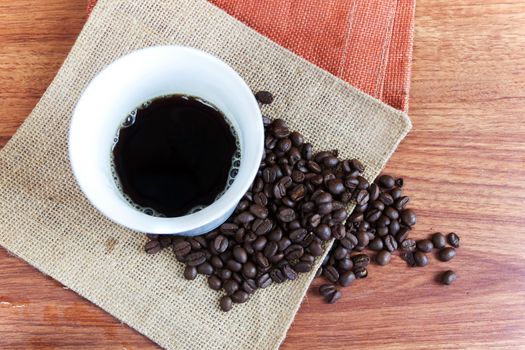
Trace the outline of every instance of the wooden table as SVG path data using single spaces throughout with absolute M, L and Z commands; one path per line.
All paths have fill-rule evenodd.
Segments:
M 342 299 L 336 306 L 324 305 L 311 288 L 282 348 L 287 349 L 346 349 L 387 348 L 392 349 L 525 348 L 525 2 L 513 0 L 418 0 L 410 114 L 415 127 L 388 165 L 387 172 L 405 176 L 406 189 L 418 214 L 416 237 L 424 237 L 435 231 L 458 231 L 463 242 L 457 258 L 447 265 L 432 258 L 430 267 L 409 269 L 397 258 L 387 268 L 372 267 L 369 278 L 346 289 Z M 0 248 L 0 349 L 156 349 L 154 344 L 96 307 Z M 0 8 L 0 147 L 6 143 L 34 106 L 56 73 L 85 21 L 85 0 L 1 0 Z M 453 286 L 440 286 L 435 281 L 436 273 L 449 268 L 456 270 L 460 278 Z

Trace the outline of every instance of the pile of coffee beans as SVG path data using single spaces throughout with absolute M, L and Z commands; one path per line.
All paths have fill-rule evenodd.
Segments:
M 403 181 L 384 174 L 371 184 L 362 175 L 365 167 L 356 159 L 339 159 L 337 150 L 316 152 L 299 132 L 290 130 L 284 120 L 262 117 L 265 128 L 265 151 L 256 178 L 230 218 L 217 229 L 202 236 L 192 237 L 149 235 L 150 241 L 144 246 L 147 253 L 154 254 L 167 247 L 172 247 L 176 259 L 185 264 L 184 277 L 192 281 L 199 273 L 207 276 L 209 288 L 225 292 L 218 304 L 223 311 L 230 311 L 234 304 L 245 303 L 256 290 L 297 278 L 298 274 L 311 271 L 317 258 L 323 255 L 326 241 L 336 240 L 317 273 L 329 281 L 318 289 L 328 303 L 335 303 L 342 295 L 337 286 L 347 287 L 356 279 L 367 278 L 367 267 L 372 259 L 367 251 L 374 251 L 373 260 L 380 265 L 388 265 L 394 251 L 401 250 L 403 259 L 411 266 L 426 266 L 429 260 L 426 254 L 434 248 L 440 249 L 439 258 L 444 261 L 452 259 L 459 244 L 459 237 L 451 232 L 446 238 L 441 234 L 435 234 L 431 239 L 416 241 L 408 237 L 416 219 L 415 211 L 406 207 L 410 199 L 402 193 Z M 260 104 L 272 103 L 274 97 L 268 92 L 259 92 L 255 95 Z M 448 271 L 441 278 L 442 283 L 449 284 L 457 278 L 452 271 Z M 350 216 L 346 208 L 355 203 L 354 212 Z M 452 247 L 445 247 L 447 240 Z

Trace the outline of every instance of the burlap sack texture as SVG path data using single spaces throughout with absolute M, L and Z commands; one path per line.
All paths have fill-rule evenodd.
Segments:
M 164 347 L 170 349 L 275 349 L 282 342 L 314 274 L 305 274 L 295 281 L 258 291 L 248 303 L 237 306 L 226 315 L 217 306 L 219 293 L 211 291 L 202 277 L 191 283 L 181 278 L 182 268 L 168 249 L 156 257 L 143 253 L 144 237 L 114 224 L 101 215 L 87 202 L 74 181 L 67 156 L 67 131 L 72 111 L 81 92 L 97 72 L 119 57 L 134 50 L 152 45 L 179 44 L 200 48 L 223 59 L 235 68 L 254 90 L 265 89 L 275 92 L 276 100 L 264 113 L 286 119 L 293 129 L 301 130 L 317 149 L 339 149 L 342 157 L 359 157 L 367 167 L 366 176 L 370 179 L 377 175 L 412 125 L 406 115 L 353 88 L 341 80 L 314 66 L 263 37 L 204 0 L 102 0 L 95 9 L 60 71 L 34 110 L 0 154 L 0 244 L 43 272 L 51 276 Z

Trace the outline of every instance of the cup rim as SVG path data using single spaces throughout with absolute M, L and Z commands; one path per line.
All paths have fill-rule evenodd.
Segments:
M 180 54 L 193 55 L 217 65 L 228 75 L 228 79 L 232 79 L 242 94 L 241 98 L 250 98 L 248 102 L 250 111 L 256 117 L 257 123 L 254 127 L 258 136 L 256 140 L 249 139 L 250 144 L 256 143 L 253 148 L 256 152 L 255 157 L 258 161 L 263 157 L 264 131 L 260 108 L 251 90 L 246 83 L 234 69 L 222 60 L 206 52 L 190 47 L 173 45 L 154 46 L 134 51 L 117 59 L 109 64 L 92 79 L 83 91 L 76 105 L 71 119 L 68 138 L 69 157 L 74 176 L 81 190 L 95 208 L 111 220 L 121 225 L 140 232 L 159 234 L 173 234 L 196 235 L 207 232 L 210 228 L 205 225 L 212 223 L 217 223 L 222 218 L 226 219 L 236 206 L 253 181 L 259 168 L 259 163 L 251 165 L 244 177 L 237 176 L 233 183 L 218 200 L 198 212 L 184 216 L 167 218 L 150 216 L 130 207 L 128 203 L 122 203 L 134 211 L 135 220 L 129 221 L 130 211 L 126 211 L 128 215 L 122 215 L 123 211 L 119 211 L 114 208 L 108 208 L 94 191 L 88 175 L 83 172 L 82 159 L 78 156 L 81 146 L 76 141 L 75 136 L 79 131 L 78 121 L 82 116 L 81 109 L 86 108 L 83 103 L 90 91 L 103 81 L 118 67 L 125 61 L 138 56 L 149 57 L 160 54 L 173 55 Z M 139 222 L 141 217 L 150 224 L 143 225 Z M 222 200 L 223 205 L 214 205 L 222 199 L 228 199 L 228 203 Z M 147 59 L 143 59 L 144 64 L 148 64 Z M 241 169 L 243 164 L 241 159 Z

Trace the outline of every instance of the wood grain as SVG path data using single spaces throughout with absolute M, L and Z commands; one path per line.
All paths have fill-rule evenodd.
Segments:
M 433 258 L 428 268 L 409 269 L 397 258 L 387 267 L 372 267 L 369 278 L 346 289 L 342 300 L 335 307 L 323 304 L 311 288 L 282 348 L 287 349 L 392 349 L 525 348 L 525 79 L 525 2 L 502 0 L 471 1 L 419 0 L 416 12 L 416 32 L 410 114 L 415 127 L 388 165 L 387 172 L 404 176 L 406 188 L 418 213 L 418 222 L 414 235 L 421 238 L 437 230 L 447 232 L 454 230 L 461 234 L 462 244 L 457 258 L 446 265 Z M 71 291 L 0 249 L 0 349 L 157 349 L 154 344 Z M 0 9 L 0 147 L 4 145 L 34 106 L 57 71 L 85 21 L 83 0 L 1 0 Z M 450 267 L 460 276 L 456 284 L 446 287 L 435 283 L 435 274 Z

